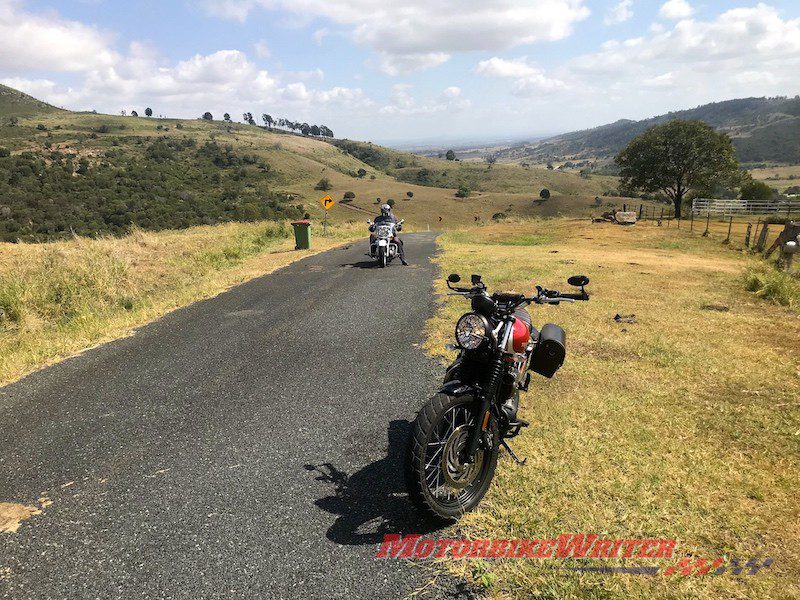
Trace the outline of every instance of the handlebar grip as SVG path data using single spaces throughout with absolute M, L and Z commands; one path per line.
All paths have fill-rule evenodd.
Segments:
M 571 299 L 582 301 L 586 301 L 589 300 L 589 294 L 585 293 L 564 293 L 560 294 L 561 297 Z

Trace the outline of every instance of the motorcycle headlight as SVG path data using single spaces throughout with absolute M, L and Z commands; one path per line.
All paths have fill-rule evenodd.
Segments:
M 456 326 L 456 338 L 459 345 L 463 348 L 468 350 L 472 350 L 476 349 L 486 340 L 489 329 L 488 321 L 482 316 L 476 313 L 467 313 L 460 318 Z

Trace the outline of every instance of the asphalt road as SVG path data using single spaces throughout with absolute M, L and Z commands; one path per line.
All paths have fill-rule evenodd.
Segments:
M 401 598 L 429 581 L 430 571 L 399 561 L 373 558 L 384 533 L 428 532 L 406 499 L 402 478 L 402 454 L 408 429 L 418 407 L 433 391 L 442 371 L 419 350 L 424 322 L 434 309 L 431 287 L 437 271 L 429 259 L 435 251 L 434 234 L 406 235 L 410 267 L 371 268 L 361 243 L 315 256 L 170 314 L 127 338 L 94 349 L 0 389 L 0 501 L 35 505 L 42 496 L 53 501 L 14 534 L 0 533 L 0 596 L 11 598 Z M 440 579 L 428 592 L 437 598 L 463 593 L 455 582 Z

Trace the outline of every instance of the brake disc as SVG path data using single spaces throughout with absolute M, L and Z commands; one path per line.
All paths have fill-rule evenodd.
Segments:
M 467 445 L 469 437 L 469 428 L 466 424 L 453 430 L 446 442 L 442 458 L 441 465 L 445 481 L 448 486 L 457 489 L 463 489 L 472 483 L 479 474 L 483 460 L 483 449 L 477 449 L 474 463 L 468 464 L 463 463 L 463 452 Z

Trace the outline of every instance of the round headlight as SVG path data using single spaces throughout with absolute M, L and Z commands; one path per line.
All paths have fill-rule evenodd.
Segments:
M 459 345 L 464 349 L 471 350 L 478 348 L 486 338 L 488 329 L 488 322 L 484 317 L 476 313 L 467 313 L 460 318 L 456 326 L 456 338 Z

